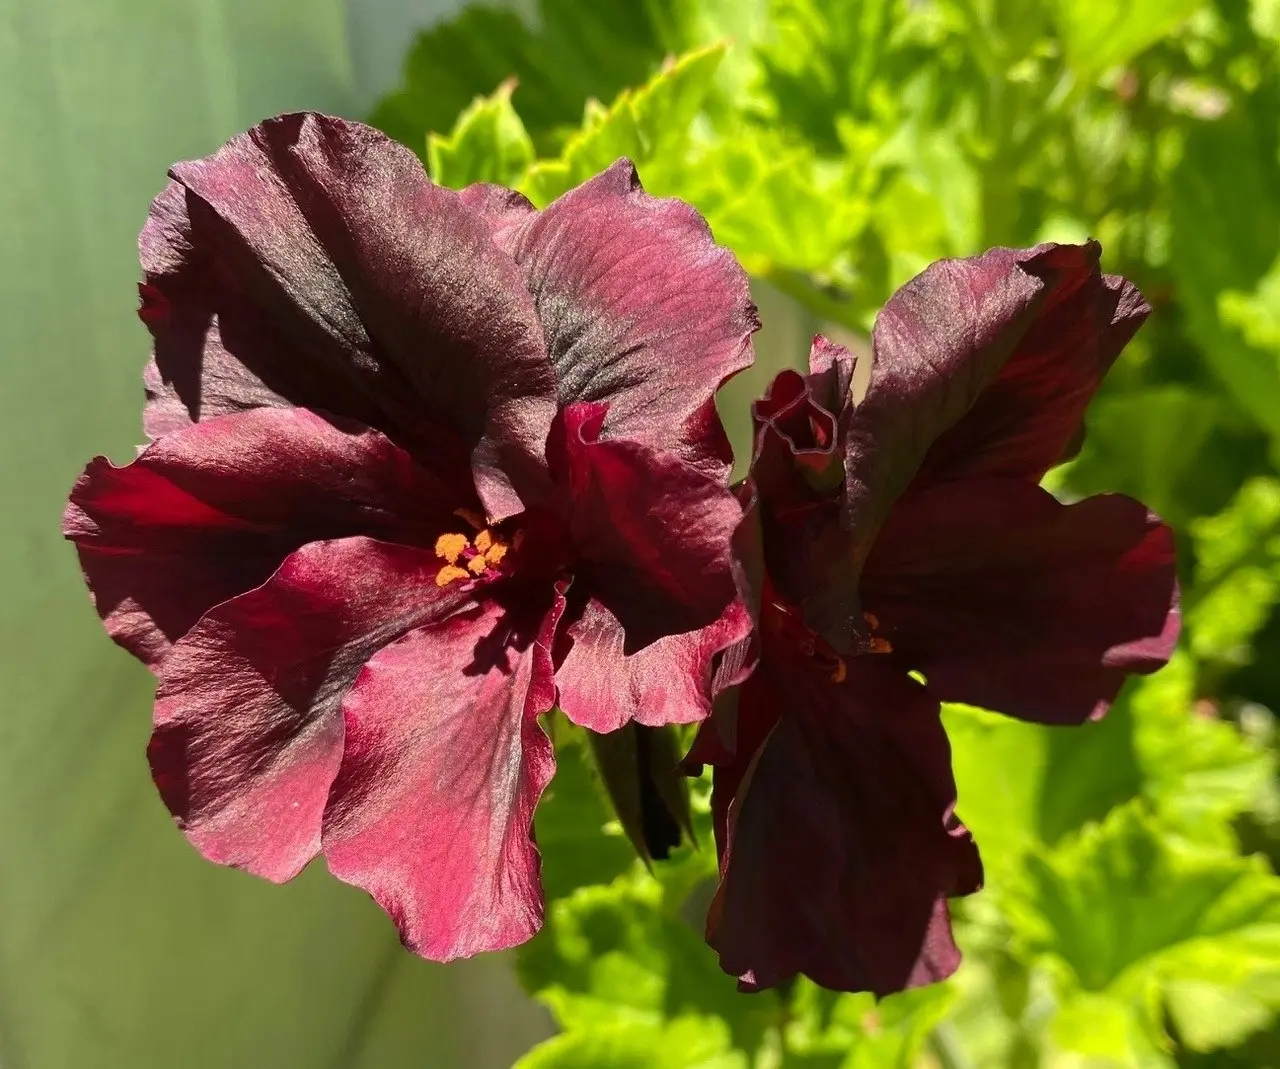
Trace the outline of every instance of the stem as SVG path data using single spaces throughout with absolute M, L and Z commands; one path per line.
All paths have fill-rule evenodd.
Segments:
M 783 268 L 770 268 L 763 276 L 765 281 L 821 319 L 836 323 L 859 334 L 865 334 L 864 327 L 848 303 L 833 298 L 824 293 L 801 273 Z

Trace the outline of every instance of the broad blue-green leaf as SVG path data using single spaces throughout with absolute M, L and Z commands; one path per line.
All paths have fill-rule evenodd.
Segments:
M 1026 885 L 1006 900 L 1022 952 L 1053 967 L 1058 976 L 1062 1013 L 1074 1026 L 1054 1026 L 1058 1043 L 1070 1049 L 1101 1054 L 1099 1042 L 1159 1050 L 1165 1043 L 1162 1014 L 1167 1013 L 1183 1043 L 1195 1050 L 1230 1045 L 1267 1026 L 1280 1004 L 1280 880 L 1261 858 L 1242 858 L 1196 847 L 1169 834 L 1133 804 L 1115 811 L 1107 820 L 1050 850 L 1028 857 Z M 1079 1029 L 1087 1019 L 1096 1022 L 1092 1031 Z
M 690 1016 L 675 1020 L 666 1025 L 635 1022 L 617 1023 L 567 1034 L 542 1043 L 518 1061 L 513 1069 L 674 1069 L 748 1069 L 750 1063 L 746 1055 L 732 1050 L 724 1023 L 716 1018 Z
M 209 154 L 231 135 L 270 113 L 308 107 L 352 115 L 345 4 L 334 0 L 299 5 L 288 0 L 11 0 L 0 4 L 0 137 L 8 162 L 0 171 L 0 353 L 1 490 L 6 506 L 0 537 L 0 619 L 6 710 L 0 732 L 0 1063 L 13 1068 L 98 1067 L 221 1069 L 237 1065 L 373 1067 L 402 1064 L 430 1049 L 444 1063 L 504 1066 L 543 1029 L 496 960 L 435 968 L 403 952 L 390 923 L 366 897 L 317 870 L 282 888 L 203 862 L 174 828 L 151 784 L 145 757 L 152 681 L 103 634 L 58 524 L 67 489 L 95 451 L 126 459 L 140 438 L 141 374 L 149 339 L 136 318 L 137 233 L 172 161 Z
M 457 189 L 479 181 L 511 186 L 532 163 L 535 155 L 532 141 L 511 104 L 514 82 L 505 82 L 490 96 L 476 98 L 458 118 L 448 136 L 428 135 L 427 151 L 428 169 L 433 179 L 442 185 Z

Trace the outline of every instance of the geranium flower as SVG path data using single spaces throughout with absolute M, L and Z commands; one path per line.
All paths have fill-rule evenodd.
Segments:
M 1103 714 L 1128 673 L 1147 673 L 1166 662 L 1179 630 L 1173 544 L 1169 530 L 1139 502 L 1111 494 L 1063 505 L 1037 484 L 1077 441 L 1086 405 L 1110 365 L 1149 311 L 1138 291 L 1123 279 L 1099 275 L 1097 244 L 994 250 L 978 258 L 939 262 L 897 292 L 876 319 L 870 367 L 821 337 L 815 340 L 808 377 L 784 371 L 754 410 L 758 439 L 747 496 L 754 494 L 760 559 L 754 562 L 760 665 L 737 693 L 738 706 L 704 723 L 691 757 L 712 763 L 722 880 L 708 918 L 708 938 L 724 968 L 753 990 L 801 973 L 828 988 L 886 993 L 945 977 L 959 964 L 945 900 L 978 889 L 983 873 L 975 844 L 955 815 L 956 789 L 938 701 L 967 702 L 1046 724 L 1075 724 Z
M 76 485 L 64 520 L 109 633 L 159 676 L 150 762 L 161 796 L 204 856 L 283 882 L 322 852 L 334 874 L 369 891 L 394 918 L 408 947 L 440 960 L 521 942 L 539 928 L 543 909 L 530 819 L 555 762 L 537 718 L 557 702 L 571 720 L 596 731 L 697 720 L 708 712 L 713 658 L 751 627 L 731 580 L 729 539 L 742 514 L 727 485 L 728 448 L 711 400 L 721 382 L 748 363 L 756 317 L 743 271 L 688 205 L 647 196 L 625 160 L 538 212 L 516 193 L 486 185 L 455 192 L 431 184 L 412 154 L 366 126 L 311 114 L 267 121 L 206 159 L 175 166 L 141 236 L 143 318 L 155 339 L 144 425 L 155 440 L 124 468 L 97 458 Z

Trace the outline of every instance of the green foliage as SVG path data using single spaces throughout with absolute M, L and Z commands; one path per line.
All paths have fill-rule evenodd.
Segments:
M 1046 481 L 1061 496 L 1119 491 L 1142 499 L 1169 520 L 1178 539 L 1186 641 L 1167 670 L 1127 686 L 1105 720 L 1075 728 L 1045 728 L 958 706 L 945 710 L 959 788 L 958 811 L 981 844 L 989 886 L 955 910 L 967 963 L 951 983 L 882 1000 L 823 992 L 802 979 L 779 993 L 739 995 L 698 934 L 715 875 L 705 780 L 693 783 L 692 817 L 700 844 L 644 868 L 609 813 L 579 740 L 560 731 L 561 771 L 537 817 L 551 897 L 546 930 L 519 954 L 520 978 L 566 1030 L 521 1065 L 691 1065 L 857 1069 L 972 1066 L 992 1069 L 1273 1066 L 1280 987 L 1279 887 L 1280 811 L 1273 709 L 1280 703 L 1280 329 L 1280 7 L 1271 0 L 1146 0 L 1111 6 L 1076 0 L 658 0 L 632 5 L 543 0 L 537 21 L 473 7 L 418 41 L 404 87 L 377 113 L 380 121 L 420 151 L 430 130 L 431 169 L 446 184 L 503 180 L 541 205 L 626 154 L 652 193 L 690 200 L 786 314 L 765 320 L 761 375 L 802 358 L 812 328 L 858 342 L 891 290 L 937 257 L 971 254 L 991 245 L 1099 237 L 1107 270 L 1134 278 L 1153 305 L 1152 319 L 1118 362 L 1089 412 L 1083 450 Z
M 477 182 L 489 182 L 509 186 L 523 174 L 533 162 L 535 154 L 534 146 L 520 118 L 510 104 L 515 82 L 509 81 L 504 83 L 489 97 L 477 97 L 458 118 L 450 135 L 445 137 L 432 133 L 427 136 L 427 160 L 429 172 L 434 180 L 442 185 L 458 188 Z

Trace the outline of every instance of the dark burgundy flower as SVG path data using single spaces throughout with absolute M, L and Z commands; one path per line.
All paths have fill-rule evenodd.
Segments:
M 708 713 L 714 660 L 751 628 L 732 581 L 729 542 L 742 510 L 726 487 L 728 451 L 711 399 L 719 383 L 748 363 L 756 317 L 743 272 L 688 205 L 647 196 L 625 160 L 538 212 L 516 193 L 482 185 L 457 193 L 431 184 L 412 154 L 365 125 L 301 114 L 267 121 L 207 159 L 175 166 L 141 236 L 143 317 L 154 338 L 145 423 L 154 441 L 127 467 L 95 459 L 74 488 L 64 522 L 110 634 L 154 670 L 159 680 L 150 760 L 162 797 L 205 857 L 286 881 L 322 851 L 332 872 L 368 890 L 396 920 L 407 946 L 440 960 L 523 941 L 539 927 L 543 909 L 530 818 L 555 762 L 537 717 L 558 702 L 570 719 L 594 730 L 695 721 Z
M 1103 714 L 1128 673 L 1153 672 L 1169 657 L 1179 629 L 1173 543 L 1169 530 L 1139 502 L 1111 494 L 1062 505 L 1037 484 L 1077 443 L 1086 405 L 1106 371 L 1149 311 L 1129 282 L 1099 274 L 1097 244 L 991 251 L 978 258 L 937 263 L 896 293 L 877 319 L 869 366 L 822 338 L 815 339 L 808 377 L 784 371 L 754 408 L 758 440 L 748 485 L 757 536 L 752 596 L 758 601 L 758 667 L 727 707 L 702 726 L 691 760 L 713 763 L 722 881 L 708 919 L 708 938 L 725 969 L 756 989 L 802 973 L 826 987 L 883 994 L 947 976 L 958 964 L 945 899 L 978 889 L 983 874 L 975 845 L 953 812 L 957 795 L 938 701 L 968 702 L 1047 724 L 1075 724 Z

